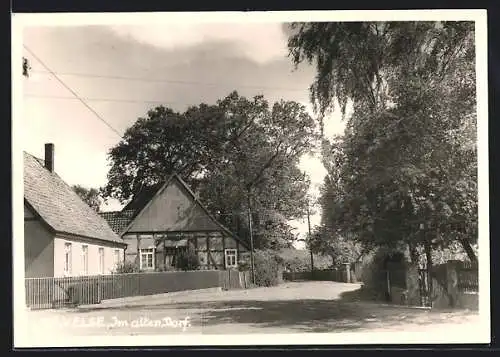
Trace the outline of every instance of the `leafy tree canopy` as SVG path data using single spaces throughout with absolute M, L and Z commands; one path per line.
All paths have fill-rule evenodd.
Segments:
M 107 184 L 103 189 L 104 196 L 116 198 L 123 202 L 130 199 L 145 187 L 149 187 L 161 182 L 171 174 L 177 173 L 196 191 L 212 213 L 216 214 L 222 222 L 243 236 L 248 235 L 246 212 L 250 198 L 252 208 L 256 243 L 257 247 L 289 245 L 292 235 L 286 221 L 304 215 L 305 197 L 308 187 L 298 166 L 301 157 L 315 148 L 318 138 L 316 123 L 300 103 L 282 100 L 271 104 L 261 95 L 250 99 L 233 92 L 213 105 L 202 104 L 188 108 L 183 114 L 162 106 L 150 110 L 145 118 L 139 118 L 125 133 L 122 140 L 108 152 L 111 163 Z
M 87 188 L 80 185 L 76 185 L 72 186 L 73 190 L 79 195 L 81 199 L 97 212 L 99 212 L 102 201 L 99 190 L 94 188 Z
M 24 57 L 22 58 L 23 62 L 22 66 L 23 70 L 23 76 L 27 77 L 27 78 L 29 77 L 29 73 L 31 69 L 31 67 L 27 58 Z
M 471 259 L 476 259 L 470 245 L 477 240 L 477 156 L 475 142 L 476 110 L 474 24 L 470 22 L 367 22 L 363 23 L 296 23 L 292 25 L 294 32 L 289 41 L 290 53 L 295 64 L 307 61 L 315 64 L 317 75 L 311 87 L 311 99 L 321 117 L 333 108 L 337 100 L 344 115 L 348 101 L 353 103 L 353 112 L 348 118 L 344 137 L 323 143 L 323 158 L 328 172 L 322 196 L 323 223 L 326 227 L 335 229 L 337 236 L 353 237 L 366 245 L 394 245 L 403 241 L 408 243 L 411 250 L 423 245 L 428 251 L 460 241 Z

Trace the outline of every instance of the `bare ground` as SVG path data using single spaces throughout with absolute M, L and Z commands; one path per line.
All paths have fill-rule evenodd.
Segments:
M 302 282 L 298 283 L 287 283 L 277 287 L 221 292 L 196 292 L 160 297 L 149 296 L 126 303 L 122 302 L 106 302 L 100 305 L 66 310 L 30 312 L 28 323 L 31 334 L 49 333 L 61 335 L 151 335 L 185 333 L 219 334 L 333 332 L 425 331 L 430 333 L 473 328 L 480 321 L 477 312 L 461 310 L 434 310 L 392 306 L 376 303 L 357 301 L 353 293 L 360 285 L 329 282 Z

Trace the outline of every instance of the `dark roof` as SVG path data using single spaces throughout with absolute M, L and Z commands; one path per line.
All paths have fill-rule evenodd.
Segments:
M 107 222 L 115 233 L 120 234 L 123 232 L 136 216 L 147 204 L 164 184 L 163 182 L 155 185 L 142 188 L 140 192 L 134 196 L 130 202 L 120 211 L 103 212 L 99 213 Z
M 75 191 L 58 176 L 55 172 L 51 172 L 45 168 L 44 161 L 24 152 L 24 199 L 41 218 L 48 225 L 57 232 L 65 233 L 100 240 L 125 244 L 123 240 L 113 231 L 104 219 L 100 216 L 78 196 Z
M 108 223 L 112 229 L 115 233 L 120 234 L 128 225 L 134 217 L 135 210 L 122 210 L 124 211 L 101 212 L 100 214 Z
M 133 211 L 134 215 L 144 208 L 147 204 L 154 196 L 160 188 L 164 186 L 164 182 L 151 186 L 147 186 L 141 189 L 139 193 L 135 195 L 131 201 L 124 207 L 122 211 Z

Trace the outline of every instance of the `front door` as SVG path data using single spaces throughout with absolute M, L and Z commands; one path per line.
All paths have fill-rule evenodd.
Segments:
M 167 247 L 165 251 L 165 267 L 168 269 L 175 269 L 177 264 L 177 262 L 181 253 L 185 251 L 187 249 L 184 247 Z

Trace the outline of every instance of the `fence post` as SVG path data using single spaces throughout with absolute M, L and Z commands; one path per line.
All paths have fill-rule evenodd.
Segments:
M 356 267 L 354 263 L 351 263 L 350 266 L 350 274 L 351 282 L 353 283 L 357 283 L 358 281 L 357 276 Z
M 389 301 L 391 300 L 391 283 L 390 272 L 387 268 L 385 271 L 386 279 L 386 300 Z
M 97 301 L 96 303 L 100 304 L 102 300 L 103 296 L 102 296 L 103 294 L 102 293 L 103 285 L 101 276 L 99 276 L 97 280 L 96 289 L 97 287 Z
M 345 275 L 345 281 L 346 283 L 350 283 L 351 282 L 350 265 L 349 263 L 344 263 Z
M 406 276 L 407 302 L 408 305 L 417 305 L 415 306 L 421 305 L 421 301 L 422 297 L 420 295 L 419 272 L 418 267 L 412 264 L 407 267 Z
M 224 270 L 220 271 L 220 270 L 216 272 L 218 272 L 219 280 L 219 285 L 222 290 L 224 290 L 225 281 L 225 277 L 226 271 Z
M 458 268 L 461 261 L 452 260 L 448 260 L 446 264 L 446 283 L 449 300 L 450 307 L 456 307 L 458 303 Z

